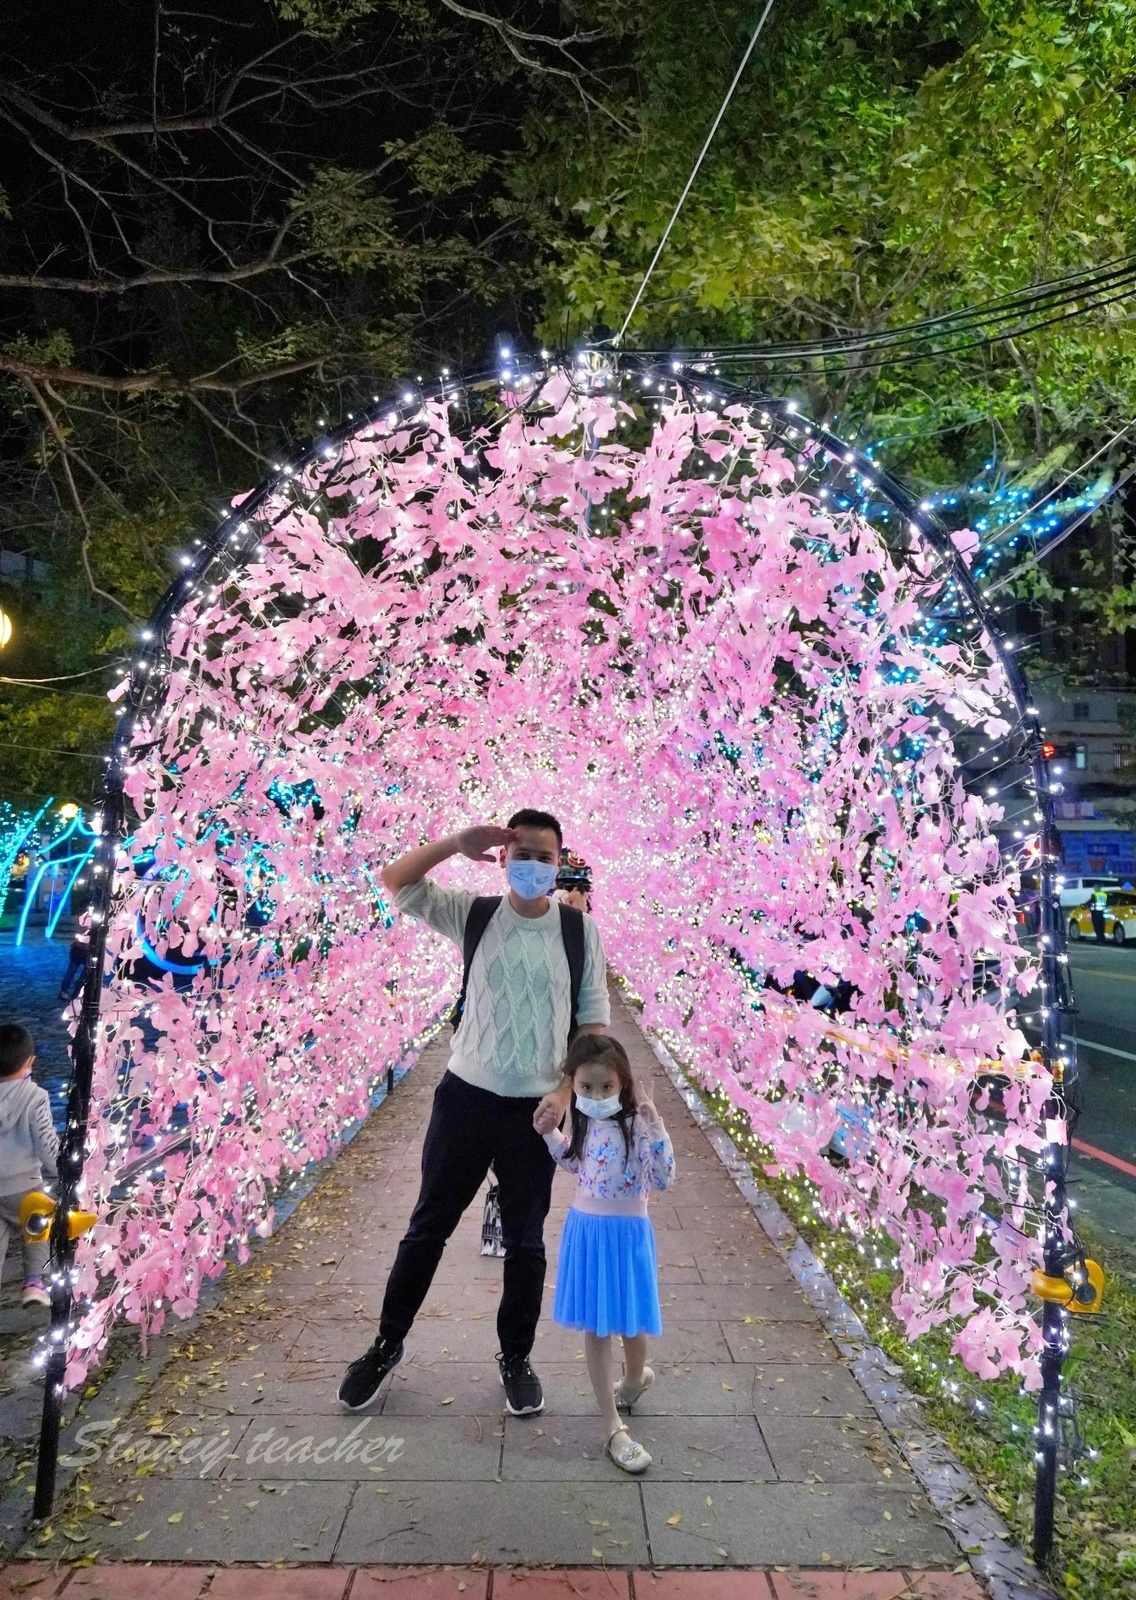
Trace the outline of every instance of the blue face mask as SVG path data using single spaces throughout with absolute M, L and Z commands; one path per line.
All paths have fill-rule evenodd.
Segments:
M 529 859 L 508 859 L 507 864 L 507 877 L 510 888 L 522 899 L 534 900 L 548 895 L 554 887 L 559 870 L 557 865 Z
M 617 1094 L 599 1101 L 585 1096 L 577 1095 L 575 1102 L 581 1113 L 590 1118 L 601 1120 L 609 1119 L 617 1115 L 621 1108 L 621 1097 Z

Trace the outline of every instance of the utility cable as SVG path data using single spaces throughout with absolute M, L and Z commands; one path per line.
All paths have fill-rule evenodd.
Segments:
M 1034 312 L 1088 297 L 1097 299 L 1110 290 L 1120 288 L 1124 298 L 1130 285 L 1136 284 L 1136 255 L 1113 259 L 1099 268 L 1083 269 L 1030 287 L 952 311 L 943 312 L 873 333 L 837 335 L 819 339 L 787 341 L 773 344 L 740 343 L 704 345 L 696 350 L 678 351 L 671 348 L 636 352 L 660 357 L 685 354 L 696 360 L 729 360 L 774 354 L 790 357 L 868 351 L 936 331 L 966 331 L 973 324 L 1003 321 L 1029 311 Z
M 773 6 L 774 0 L 766 0 L 766 5 L 695 163 L 622 325 L 613 342 L 618 347 L 621 343 L 700 169 Z

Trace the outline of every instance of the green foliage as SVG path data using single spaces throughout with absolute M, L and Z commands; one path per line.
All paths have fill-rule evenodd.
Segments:
M 274 7 L 283 21 L 297 23 L 314 34 L 334 37 L 376 9 L 376 0 L 273 0 Z
M 30 694 L 23 700 L 0 701 L 0 793 L 38 797 L 53 795 L 61 802 L 71 800 L 84 805 L 90 802 L 101 772 L 101 759 L 113 731 L 114 719 L 109 705 L 64 694 Z
M 367 173 L 329 164 L 316 170 L 303 190 L 292 198 L 291 207 L 316 260 L 331 270 L 354 274 L 366 272 L 390 261 L 398 253 L 393 227 L 392 201 L 376 192 L 372 177 Z
M 411 143 L 400 141 L 389 143 L 386 148 L 406 163 L 416 181 L 416 192 L 433 196 L 454 194 L 478 182 L 494 164 L 494 158 L 489 154 L 472 149 L 455 131 L 444 124 L 439 124 Z
M 629 329 L 626 342 L 649 347 L 830 338 L 900 327 L 1136 253 L 1136 7 L 1130 0 L 810 0 L 802 6 L 775 7 Z M 610 60 L 620 89 L 608 97 L 623 126 L 598 118 L 566 91 L 559 107 L 529 120 L 525 153 L 511 174 L 514 202 L 540 253 L 544 285 L 543 338 L 570 342 L 599 324 L 620 329 L 753 28 L 754 8 L 737 0 L 716 0 L 696 27 L 683 0 L 660 0 L 647 17 L 628 5 L 629 32 Z M 1059 457 L 1075 467 L 1136 414 L 1136 315 L 1131 298 L 1022 336 L 949 354 L 929 338 L 908 364 L 877 365 L 853 355 L 800 358 L 778 369 L 756 360 L 752 369 L 776 391 L 790 390 L 846 436 L 876 442 L 878 460 L 921 489 L 952 487 L 976 478 L 990 457 L 1018 484 L 1031 472 L 1040 487 L 1056 481 Z M 1131 522 L 1106 530 L 1099 520 L 1083 529 L 1056 569 L 1020 590 L 1034 620 L 1061 626 L 1067 666 L 1094 670 L 1093 630 L 1131 628 L 1136 548 Z M 1131 445 L 1116 442 L 1096 468 L 1116 479 Z
M 630 331 L 644 343 L 784 338 L 876 329 L 964 305 L 1136 249 L 1136 132 L 1130 102 L 1132 5 L 1113 0 L 1031 0 L 1024 4 L 955 4 L 942 0 L 814 0 L 808 7 L 774 12 Z M 624 136 L 564 107 L 531 128 L 526 163 L 516 176 L 517 199 L 543 231 L 548 291 L 545 335 L 601 321 L 619 328 L 753 24 L 751 7 L 726 2 L 715 7 L 715 28 L 693 29 L 679 0 L 665 0 L 635 43 L 634 66 L 643 91 L 624 111 L 633 126 Z M 1127 310 L 1025 345 L 1021 364 L 1004 352 L 943 369 L 888 373 L 877 381 L 833 363 L 802 375 L 813 407 L 823 414 L 871 415 L 904 432 L 997 411 L 1012 451 L 1035 451 L 1031 381 L 1040 389 L 1045 430 L 1095 426 L 1136 399 L 1136 339 Z
M 954 1358 L 948 1333 L 935 1329 L 912 1343 L 894 1317 L 890 1302 L 899 1272 L 872 1269 L 869 1256 L 893 1257 L 895 1244 L 879 1235 L 856 1240 L 817 1221 L 808 1184 L 789 1178 L 768 1178 L 768 1151 L 746 1147 L 756 1181 L 769 1188 L 868 1329 L 870 1337 L 903 1372 L 904 1382 L 919 1397 L 922 1413 L 975 1476 L 1025 1551 L 1032 1542 L 1034 1466 L 1032 1443 L 1037 1405 L 1013 1376 L 980 1383 Z M 1063 1371 L 1079 1407 L 1079 1423 L 1087 1445 L 1098 1457 L 1058 1476 L 1055 1559 L 1046 1577 L 1067 1600 L 1129 1600 L 1136 1573 L 1136 1263 L 1119 1244 L 1094 1238 L 1081 1220 L 1077 1228 L 1089 1253 L 1106 1267 L 1106 1292 L 1103 1316 L 1071 1320 L 1072 1345 Z M 706 1104 L 735 1138 L 745 1139 L 749 1131 L 744 1120 L 722 1097 L 709 1095 Z

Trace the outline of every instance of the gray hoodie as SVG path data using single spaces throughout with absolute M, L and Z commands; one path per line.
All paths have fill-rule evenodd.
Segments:
M 0 1080 L 0 1195 L 22 1194 L 40 1187 L 46 1178 L 55 1176 L 59 1140 L 53 1125 L 48 1093 L 30 1078 Z

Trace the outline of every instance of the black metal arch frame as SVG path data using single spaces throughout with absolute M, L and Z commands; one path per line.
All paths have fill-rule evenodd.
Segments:
M 124 779 L 137 722 L 161 704 L 169 625 L 196 595 L 228 580 L 252 558 L 261 535 L 257 519 L 274 495 L 368 429 L 411 423 L 428 401 L 444 403 L 561 370 L 597 386 L 635 378 L 657 398 L 676 391 L 708 412 L 743 405 L 767 432 L 799 448 L 812 447 L 900 515 L 915 546 L 933 555 L 954 584 L 990 654 L 1001 664 L 1024 738 L 1021 756 L 1032 778 L 1039 824 L 1039 945 L 1042 1059 L 1053 1079 L 1052 1118 L 1063 1124 L 1077 1072 L 1075 1052 L 1062 1046 L 1061 1012 L 1069 989 L 1063 967 L 1064 931 L 1054 879 L 1060 851 L 1040 726 L 1023 672 L 949 534 L 908 491 L 867 456 L 806 417 L 794 403 L 724 379 L 714 371 L 713 358 L 682 351 L 664 359 L 596 346 L 567 355 L 525 359 L 510 357 L 503 365 L 460 376 L 441 375 L 432 385 L 406 382 L 293 454 L 203 538 L 142 629 L 107 766 L 100 839 L 92 856 L 91 952 L 71 1055 L 71 1079 L 59 1159 L 58 1201 L 51 1231 L 51 1316 L 33 1516 L 46 1518 L 54 1500 L 65 1367 L 72 1309 L 75 1244 L 67 1228 L 83 1170 L 116 857 L 128 829 Z M 1033 1553 L 1041 1565 L 1052 1548 L 1059 1436 L 1060 1370 L 1068 1344 L 1065 1310 L 1049 1301 L 1044 1304 Z M 1053 1142 L 1046 1147 L 1045 1270 L 1059 1278 L 1064 1270 L 1067 1235 L 1065 1179 L 1068 1144 Z

